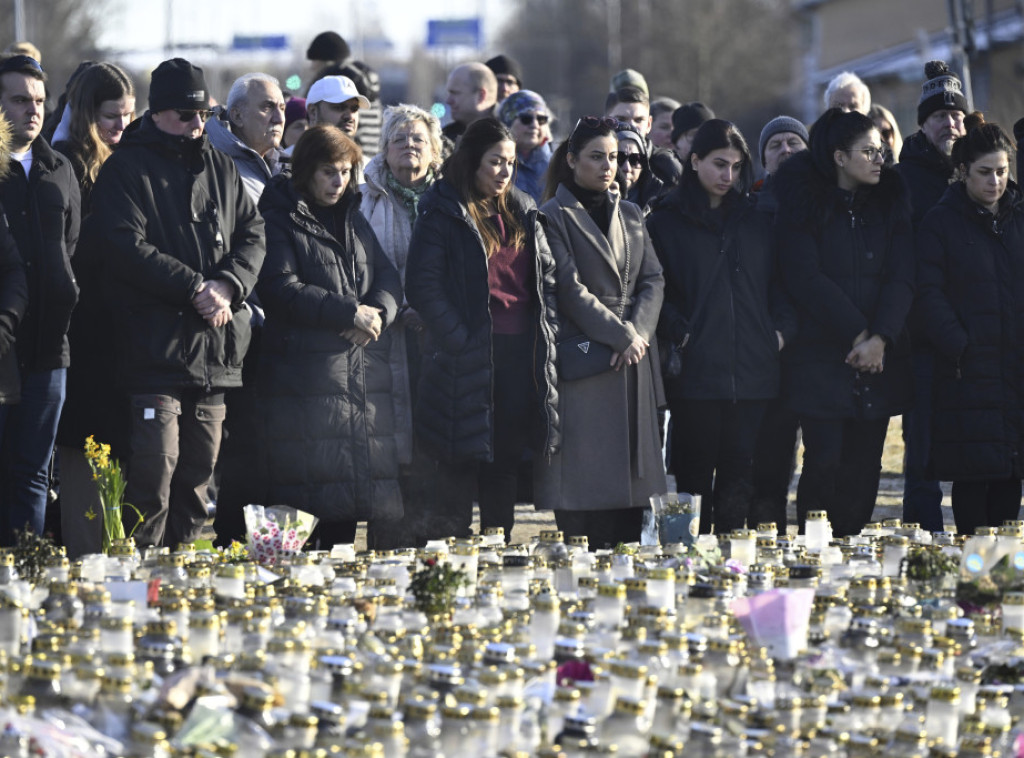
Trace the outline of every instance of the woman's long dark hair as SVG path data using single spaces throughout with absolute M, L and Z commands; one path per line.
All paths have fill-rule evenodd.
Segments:
M 455 188 L 467 208 L 472 219 L 483 239 L 487 256 L 491 256 L 504 244 L 513 247 L 521 247 L 525 241 L 525 230 L 522 222 L 511 210 L 508 200 L 513 182 L 509 182 L 507 190 L 494 199 L 497 211 L 503 222 L 507 239 L 503 241 L 494 225 L 485 222 L 489 214 L 486 198 L 482 197 L 476 186 L 476 173 L 485 154 L 498 143 L 514 140 L 508 128 L 495 118 L 484 118 L 473 122 L 461 137 L 457 147 L 443 167 L 443 175 Z
M 743 156 L 739 179 L 733 186 L 743 195 L 748 193 L 753 183 L 753 165 L 750 151 L 747 143 L 739 129 L 731 122 L 718 118 L 705 121 L 695 134 L 691 149 L 691 159 L 686 160 L 683 170 L 683 180 L 687 182 L 700 182 L 692 163 L 692 155 L 702 160 L 715 150 L 732 148 L 736 150 Z
M 583 152 L 590 141 L 596 138 L 611 136 L 616 137 L 617 144 L 616 130 L 607 120 L 590 117 L 586 117 L 578 122 L 572 133 L 555 151 L 549 163 L 545 178 L 545 186 L 542 198 L 543 203 L 553 198 L 559 184 L 568 183 L 573 177 L 573 172 L 568 163 L 567 157 L 570 152 L 577 156 Z M 596 126 L 583 122 L 587 119 L 592 119 L 596 120 Z
M 835 150 L 846 151 L 851 149 L 856 141 L 869 131 L 877 129 L 872 119 L 864 114 L 855 111 L 845 112 L 838 108 L 830 108 L 812 126 L 809 133 L 810 141 L 809 149 L 816 168 L 834 183 L 839 183 L 834 157 Z

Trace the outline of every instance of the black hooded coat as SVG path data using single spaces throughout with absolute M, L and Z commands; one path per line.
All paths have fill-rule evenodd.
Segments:
M 879 419 L 902 413 L 912 398 L 910 351 L 906 322 L 913 301 L 915 265 L 909 203 L 904 183 L 892 169 L 883 168 L 880 183 L 851 193 L 843 190 L 817 166 L 809 150 L 787 159 L 773 179 L 778 202 L 777 239 L 783 283 L 798 311 L 797 336 L 783 353 L 784 366 L 782 395 L 788 407 L 813 419 Z M 864 330 L 887 341 L 884 372 L 874 375 L 858 372 L 844 362 L 856 337 Z

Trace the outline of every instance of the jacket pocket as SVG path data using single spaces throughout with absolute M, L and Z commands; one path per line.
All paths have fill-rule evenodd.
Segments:
M 128 311 L 127 336 L 128 349 L 124 354 L 129 364 L 145 368 L 158 368 L 171 367 L 178 371 L 186 359 L 186 342 L 184 332 L 184 324 L 185 316 L 183 312 L 159 306 L 133 308 Z
M 225 327 L 225 362 L 228 367 L 241 367 L 244 358 L 251 340 L 251 312 L 248 305 L 244 305 L 241 309 L 234 313 L 232 319 Z

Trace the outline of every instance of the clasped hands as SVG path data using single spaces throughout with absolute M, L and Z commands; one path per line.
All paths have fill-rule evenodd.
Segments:
M 340 335 L 355 345 L 362 347 L 379 338 L 383 328 L 383 323 L 380 315 L 381 309 L 361 304 L 357 308 L 352 327 L 342 332 Z
M 204 280 L 199 286 L 192 300 L 193 307 L 206 321 L 211 327 L 218 328 L 224 326 L 232 320 L 233 316 L 231 305 L 235 295 L 235 286 L 227 280 L 219 279 Z
M 853 347 L 846 357 L 845 362 L 857 371 L 875 374 L 883 372 L 884 363 L 885 341 L 878 335 L 869 336 L 869 332 L 865 328 L 854 340 Z
M 637 334 L 633 339 L 630 345 L 620 353 L 613 353 L 610 360 L 610 365 L 616 372 L 625 366 L 638 364 L 643 359 L 649 346 L 649 342 Z

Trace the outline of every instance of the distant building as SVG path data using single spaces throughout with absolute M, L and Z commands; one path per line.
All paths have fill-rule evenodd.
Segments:
M 924 77 L 924 62 L 934 59 L 946 60 L 954 69 L 956 46 L 950 16 L 950 0 L 793 0 L 794 10 L 803 23 L 802 61 L 798 67 L 802 73 L 801 106 L 803 119 L 810 124 L 823 110 L 823 92 L 830 79 L 844 70 L 853 71 L 869 84 L 873 101 L 889 107 L 895 115 L 905 136 L 916 131 L 916 107 Z M 974 108 L 985 111 L 988 120 L 997 121 L 1008 130 L 1024 112 L 1024 1 L 1014 0 L 952 0 L 974 12 L 973 39 L 976 50 L 970 61 Z

